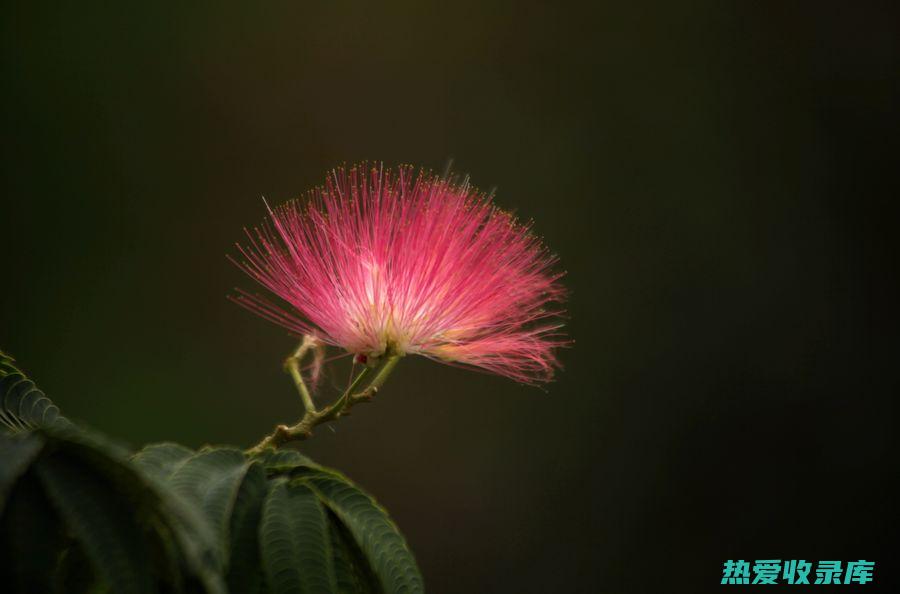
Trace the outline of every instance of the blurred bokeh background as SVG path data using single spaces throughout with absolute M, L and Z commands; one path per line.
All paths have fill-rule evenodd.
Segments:
M 898 579 L 885 547 L 897 537 L 896 476 L 897 301 L 887 289 L 895 270 L 900 50 L 894 3 L 701 3 L 431 3 L 121 3 L 102 7 L 6 1 L 2 15 L 3 188 L 0 341 L 66 413 L 135 446 L 152 441 L 250 445 L 277 423 L 297 418 L 300 403 L 280 365 L 295 339 L 225 300 L 234 286 L 254 287 L 226 258 L 243 231 L 265 215 L 261 195 L 276 203 L 297 196 L 337 164 L 365 159 L 455 168 L 528 220 L 560 257 L 571 293 L 569 330 L 577 345 L 561 354 L 566 368 L 545 391 L 420 360 L 406 360 L 377 401 L 301 446 L 314 459 L 342 470 L 381 499 L 409 538 L 432 592 L 700 592 L 717 586 L 725 558 L 874 559 L 881 584 Z

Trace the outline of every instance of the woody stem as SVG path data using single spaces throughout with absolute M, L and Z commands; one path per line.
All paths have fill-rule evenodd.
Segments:
M 321 424 L 333 421 L 347 414 L 354 405 L 370 401 L 384 384 L 399 361 L 401 355 L 388 355 L 376 370 L 366 367 L 357 376 L 345 392 L 336 400 L 321 410 L 317 410 L 312 406 L 307 406 L 301 390 L 301 396 L 304 400 L 305 411 L 303 416 L 294 426 L 279 425 L 256 445 L 245 452 L 250 456 L 257 455 L 270 448 L 276 449 L 285 443 L 307 439 L 313 435 L 313 428 Z M 375 375 L 364 390 L 356 391 L 367 377 L 374 372 Z M 297 386 L 303 385 L 302 376 Z M 299 360 L 296 364 L 299 374 Z M 288 358 L 288 363 L 294 358 Z

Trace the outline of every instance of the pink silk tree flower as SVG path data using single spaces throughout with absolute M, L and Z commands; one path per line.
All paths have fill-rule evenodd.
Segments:
M 406 166 L 396 169 L 362 166 L 335 169 L 323 185 L 302 198 L 269 210 L 269 221 L 248 233 L 249 246 L 237 245 L 244 259 L 237 266 L 291 307 L 287 308 L 241 290 L 234 300 L 259 315 L 294 332 L 349 351 L 362 360 L 390 354 L 418 354 L 446 363 L 474 366 L 530 385 L 550 380 L 558 364 L 554 349 L 569 343 L 561 333 L 560 304 L 566 295 L 558 280 L 563 274 L 551 271 L 556 261 L 529 228 L 492 204 L 491 197 L 452 177 L 441 177 Z

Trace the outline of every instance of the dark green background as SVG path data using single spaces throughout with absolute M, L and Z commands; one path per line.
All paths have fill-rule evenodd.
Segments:
M 130 3 L 101 9 L 80 3 L 52 9 L 18 1 L 3 6 L 3 181 L 0 340 L 66 412 L 134 445 L 161 440 L 249 445 L 274 425 L 297 417 L 300 403 L 279 365 L 294 339 L 225 300 L 234 286 L 253 287 L 225 258 L 245 227 L 262 220 L 262 195 L 277 204 L 320 182 L 328 167 L 364 159 L 444 168 L 449 159 L 483 189 L 497 188 L 497 202 L 530 219 L 568 271 L 573 348 L 561 353 L 566 369 L 546 392 L 420 360 L 406 360 L 377 401 L 302 446 L 309 456 L 344 470 L 390 509 L 418 556 L 431 592 L 697 592 L 715 589 L 725 558 L 872 559 L 881 584 L 898 578 L 885 546 L 896 539 L 896 457 L 897 300 L 886 289 L 896 276 L 895 217 L 900 49 L 893 3 L 686 3 L 561 5 L 411 2 L 383 5 L 338 2 L 254 5 Z

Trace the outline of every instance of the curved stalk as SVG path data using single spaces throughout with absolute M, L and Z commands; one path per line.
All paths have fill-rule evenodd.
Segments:
M 321 424 L 333 421 L 347 414 L 354 405 L 370 401 L 387 380 L 401 356 L 394 354 L 386 356 L 377 370 L 366 367 L 357 376 L 345 392 L 331 404 L 320 410 L 316 410 L 299 370 L 301 361 L 310 347 L 304 349 L 305 341 L 286 362 L 285 366 L 294 379 L 303 401 L 305 410 L 302 418 L 294 425 L 279 425 L 256 445 L 245 452 L 250 456 L 257 455 L 270 448 L 276 449 L 285 443 L 307 439 L 313 435 L 313 428 Z M 363 391 L 357 391 L 367 377 L 374 371 L 375 375 Z
M 305 411 L 316 411 L 311 395 L 302 376 L 300 365 L 307 352 L 316 346 L 315 340 L 308 336 L 306 336 L 295 352 L 285 360 L 284 366 L 292 377 L 300 395 Z

